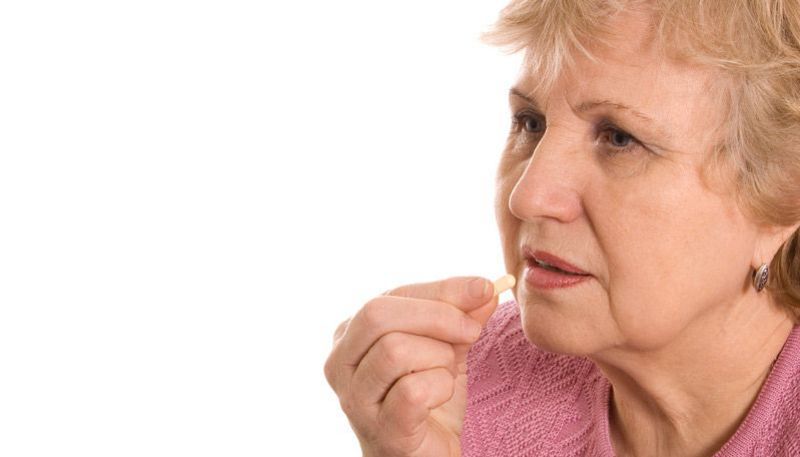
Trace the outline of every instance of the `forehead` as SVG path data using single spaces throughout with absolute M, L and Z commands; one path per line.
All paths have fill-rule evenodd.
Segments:
M 597 40 L 583 39 L 584 46 L 595 59 L 591 59 L 579 52 L 572 52 L 574 65 L 563 68 L 552 87 L 536 89 L 540 79 L 531 66 L 524 65 L 515 87 L 534 98 L 545 111 L 551 99 L 565 99 L 573 109 L 589 101 L 605 100 L 630 107 L 652 118 L 665 129 L 684 129 L 701 121 L 704 126 L 721 120 L 722 106 L 719 89 L 714 82 L 718 77 L 711 69 L 687 62 L 679 61 L 669 57 L 659 42 L 655 40 L 652 15 L 639 11 L 623 11 L 608 21 L 605 28 L 608 32 Z

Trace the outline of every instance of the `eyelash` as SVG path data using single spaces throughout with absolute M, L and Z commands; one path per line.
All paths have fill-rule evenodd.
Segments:
M 609 139 L 613 135 L 620 134 L 629 139 L 629 143 L 625 147 L 611 146 L 607 154 L 612 155 L 630 152 L 642 144 L 632 135 L 617 127 L 608 120 L 603 120 L 597 128 L 598 135 Z M 528 118 L 538 118 L 539 122 L 543 122 L 540 116 L 534 114 L 529 112 L 521 112 L 513 115 L 512 120 L 512 129 L 514 133 L 518 133 L 523 129 Z M 536 132 L 525 132 L 532 134 Z

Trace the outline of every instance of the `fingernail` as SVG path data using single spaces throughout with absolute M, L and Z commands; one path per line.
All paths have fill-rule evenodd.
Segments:
M 480 299 L 484 298 L 488 294 L 490 285 L 488 281 L 484 279 L 480 278 L 475 278 L 468 283 L 468 292 L 470 297 L 476 299 Z

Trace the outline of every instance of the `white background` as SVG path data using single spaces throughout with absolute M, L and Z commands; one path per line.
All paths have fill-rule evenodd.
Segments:
M 479 42 L 478 35 L 492 23 L 506 1 L 174 1 L 25 1 L 0 3 L 0 456 L 358 456 L 358 444 L 322 372 L 335 327 L 371 297 L 395 285 L 461 275 L 500 276 L 504 271 L 492 206 L 495 170 L 510 122 L 506 93 L 517 75 L 519 59 Z

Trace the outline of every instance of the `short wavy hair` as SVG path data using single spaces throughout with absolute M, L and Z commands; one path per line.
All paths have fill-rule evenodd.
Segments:
M 584 44 L 588 39 L 600 43 L 613 32 L 604 27 L 608 18 L 628 8 L 644 8 L 652 14 L 654 38 L 670 57 L 706 66 L 718 71 L 721 99 L 727 116 L 721 141 L 709 157 L 713 163 L 733 172 L 736 197 L 742 210 L 758 223 L 768 226 L 790 227 L 800 222 L 800 0 L 734 0 L 716 1 L 682 0 L 511 0 L 492 27 L 481 36 L 484 42 L 506 48 L 511 54 L 525 49 L 524 63 L 539 77 L 539 88 L 551 85 L 564 68 L 573 64 L 573 53 L 578 52 L 595 60 Z M 800 234 L 796 230 L 771 261 L 768 289 L 776 301 L 787 308 L 796 323 L 800 321 Z

